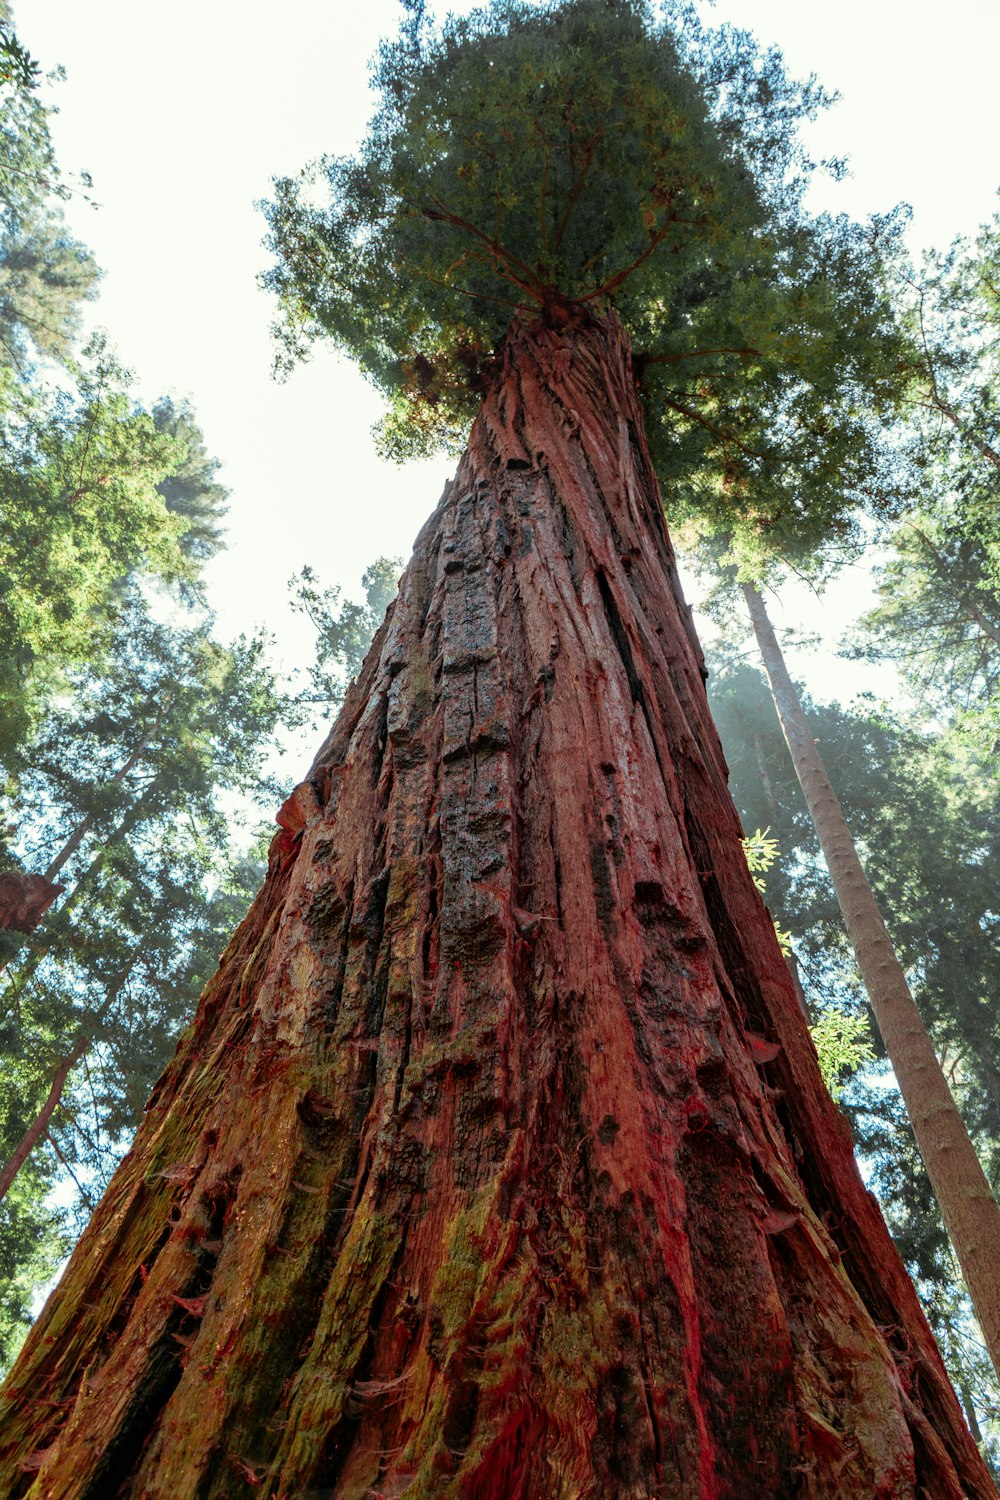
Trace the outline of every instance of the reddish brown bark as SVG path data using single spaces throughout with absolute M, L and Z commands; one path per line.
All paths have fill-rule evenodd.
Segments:
M 62 885 L 53 883 L 44 876 L 17 871 L 0 872 L 0 929 L 28 933 L 33 932 L 47 909 L 64 889 Z
M 69 1053 L 58 1065 L 47 1097 L 0 1173 L 0 1201 L 5 1197 L 22 1166 L 43 1136 L 47 1134 L 49 1121 L 60 1101 L 68 1078 L 73 1068 L 87 1050 L 90 1041 L 89 1037 L 81 1035 L 76 1040 Z
M 237 1495 L 562 1500 L 573 1497 L 988 1496 L 993 1493 L 901 1264 L 855 1168 L 846 1127 L 822 1086 L 804 1018 L 745 859 L 646 450 L 627 348 L 616 324 L 582 318 L 560 329 L 522 322 L 513 328 L 457 476 L 419 539 L 396 604 L 312 773 L 282 810 L 267 884 L 228 952 L 122 1166 L 6 1387 L 0 1470 L 11 1496 L 176 1500 Z

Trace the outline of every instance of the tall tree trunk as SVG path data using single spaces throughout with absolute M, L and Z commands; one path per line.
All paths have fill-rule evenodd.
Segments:
M 830 1100 L 769 918 L 750 878 L 645 443 L 628 348 L 617 323 L 579 316 L 558 326 L 516 321 L 457 474 L 419 539 L 396 603 L 308 779 L 282 808 L 267 881 L 149 1105 L 147 1118 L 5 1387 L 0 1428 L 0 1482 L 11 1496 L 188 1500 L 240 1495 L 560 1500 L 572 1497 L 994 1496 L 909 1283 L 854 1162 L 847 1128 Z
M 1000 1373 L 1000 1213 L 918 1011 L 807 722 L 760 594 L 751 584 L 742 585 L 782 729 L 812 817 L 870 1002 L 903 1096 L 914 1133 L 996 1370 Z
M 32 1152 L 40 1139 L 47 1134 L 48 1124 L 61 1099 L 68 1076 L 89 1046 L 89 1038 L 81 1033 L 68 1054 L 61 1061 L 53 1078 L 47 1098 L 26 1130 L 16 1148 L 0 1173 L 0 1201 L 5 1197 L 21 1168 Z

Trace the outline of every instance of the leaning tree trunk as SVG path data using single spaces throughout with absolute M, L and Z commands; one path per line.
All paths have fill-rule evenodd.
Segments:
M 19 871 L 0 873 L 0 928 L 28 934 L 33 932 L 50 906 L 66 888 L 53 882 L 53 876 L 60 872 L 96 821 L 96 813 L 90 812 L 84 816 L 52 861 L 44 874 L 30 874 Z M 120 783 L 140 760 L 162 718 L 162 708 L 153 725 L 121 767 L 109 780 L 108 786 Z M 9 959 L 0 966 L 0 973 L 9 965 Z
M 97 1029 L 118 997 L 131 971 L 134 959 L 127 970 L 112 982 L 104 1001 L 98 1009 L 87 1016 L 69 1051 L 60 1061 L 56 1069 L 46 1098 L 23 1133 L 11 1156 L 0 1170 L 0 1202 L 5 1198 L 20 1170 L 43 1138 L 49 1136 L 49 1122 L 60 1104 L 69 1077 L 76 1065 L 88 1052 L 94 1040 Z
M 782 730 L 823 852 L 860 972 L 907 1110 L 914 1134 L 996 1371 L 1000 1375 L 1000 1211 L 960 1115 L 894 949 L 818 749 L 811 734 L 760 593 L 750 584 L 742 585 Z
M 767 915 L 749 875 L 644 440 L 628 350 L 617 323 L 578 318 L 559 328 L 516 321 L 457 475 L 419 539 L 396 602 L 312 774 L 282 808 L 266 885 L 228 951 L 122 1165 L 6 1386 L 0 1469 L 5 1493 L 62 1500 L 405 1496 L 407 1500 L 569 1500 L 573 1497 L 985 1497 L 994 1495 L 902 1266 L 856 1170 L 846 1127 L 822 1086 L 811 1041 Z
M 159 772 L 145 787 L 136 801 L 124 814 L 116 828 L 106 835 L 103 843 L 88 865 L 75 880 L 60 908 L 58 918 L 65 920 L 107 861 L 114 842 L 131 832 L 140 821 L 161 778 Z M 45 959 L 66 940 L 65 930 L 50 929 L 42 934 L 33 950 L 26 955 L 24 966 L 10 975 L 10 967 L 19 957 L 16 950 L 5 959 L 0 958 L 0 977 L 7 976 L 7 988 L 3 991 L 0 1003 L 5 1004 L 4 1020 L 16 1013 L 19 1003 L 19 994 L 24 991 Z M 57 856 L 44 877 L 28 876 L 28 881 L 42 881 L 46 886 L 48 873 L 59 869 L 93 825 L 89 814 Z M 59 885 L 50 887 L 54 893 L 43 905 L 43 911 L 67 888 Z M 0 904 L 2 899 L 4 877 L 0 875 Z M 34 931 L 33 927 L 19 930 Z

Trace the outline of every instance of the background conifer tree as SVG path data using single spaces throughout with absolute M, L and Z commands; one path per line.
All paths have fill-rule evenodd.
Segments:
M 41 75 L 0 6 L 0 529 L 0 888 L 0 1092 L 0 1362 L 5 1368 L 24 1334 L 32 1295 L 50 1277 L 124 1150 L 153 1084 L 261 873 L 237 828 L 257 800 L 269 806 L 280 796 L 274 774 L 260 768 L 277 726 L 299 712 L 275 683 L 263 634 L 222 644 L 205 609 L 202 567 L 222 546 L 226 495 L 191 408 L 165 399 L 146 412 L 133 400 L 131 382 L 102 336 L 81 353 L 75 341 L 82 305 L 97 284 L 93 257 L 66 232 L 61 203 L 72 187 L 61 178 L 37 86 Z

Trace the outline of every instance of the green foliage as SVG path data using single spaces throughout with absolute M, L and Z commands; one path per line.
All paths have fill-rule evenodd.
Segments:
M 4 5 L 0 9 L 0 374 L 6 367 L 26 376 L 33 355 L 66 360 L 77 329 L 81 302 L 94 294 L 98 272 L 91 253 L 68 234 L 58 200 L 70 193 L 56 166 L 48 125 L 49 110 L 41 104 L 36 89 L 40 71 L 15 34 Z
M 832 1005 L 822 1010 L 816 1022 L 810 1029 L 817 1050 L 820 1068 L 824 1081 L 833 1097 L 839 1100 L 843 1091 L 844 1074 L 855 1074 L 863 1064 L 873 1061 L 875 1057 L 867 1014 L 851 1014 Z
M 974 243 L 958 238 L 945 253 L 928 252 L 916 268 L 899 252 L 890 263 L 898 302 L 911 334 L 910 411 L 925 443 L 948 446 L 971 461 L 1000 465 L 1000 414 L 995 390 L 1000 369 L 1000 214 L 983 227 Z
M 1000 1143 L 1000 1026 L 993 997 L 1000 991 L 1000 911 L 994 874 L 1000 855 L 1000 789 L 989 762 L 969 743 L 931 734 L 870 700 L 860 699 L 850 710 L 803 696 L 803 704 L 897 950 L 910 976 L 919 1007 L 947 1071 L 951 1069 L 966 1121 L 992 1176 L 1000 1170 L 996 1144 Z M 769 892 L 792 932 L 808 990 L 819 1001 L 854 1011 L 865 999 L 827 873 L 763 675 L 735 658 L 714 657 L 709 696 L 729 764 L 731 788 L 746 826 L 768 826 L 786 854 L 768 874 Z
M 68 890 L 34 934 L 5 934 L 5 971 L 0 997 L 0 1153 L 5 1161 L 44 1100 L 55 1069 L 82 1034 L 89 1045 L 51 1122 L 48 1138 L 21 1174 L 35 1194 L 5 1239 L 0 1219 L 0 1260 L 12 1260 L 24 1285 L 33 1283 L 33 1242 L 47 1256 L 57 1224 L 37 1207 L 59 1173 L 77 1184 L 70 1220 L 84 1219 L 138 1122 L 142 1107 L 263 872 L 259 842 L 247 853 L 239 848 L 240 807 L 273 808 L 284 789 L 259 766 L 287 709 L 264 659 L 265 640 L 256 636 L 225 647 L 211 637 L 211 620 L 166 625 L 152 617 L 142 592 L 133 585 L 123 602 L 114 634 L 103 660 L 74 668 L 36 730 L 2 812 L 7 835 L 2 865 L 55 872 Z
M 36 87 L 39 77 L 39 67 L 20 42 L 9 19 L 0 19 L 0 89 L 15 91 L 20 90 L 27 91 Z
M 901 306 L 912 330 L 915 359 L 911 370 L 908 433 L 915 467 L 920 475 L 920 502 L 893 537 L 894 555 L 878 572 L 879 606 L 866 617 L 854 648 L 859 655 L 896 661 L 925 713 L 942 722 L 962 722 L 987 750 L 1000 743 L 1000 405 L 997 394 L 1000 371 L 1000 220 L 987 224 L 974 244 L 957 240 L 945 255 L 928 255 L 918 271 L 901 260 L 894 267 Z
M 182 521 L 184 526 L 178 538 L 183 555 L 200 566 L 222 550 L 224 533 L 223 522 L 227 508 L 228 490 L 216 480 L 219 462 L 209 455 L 191 407 L 187 403 L 179 405 L 164 397 L 153 407 L 152 418 L 157 433 L 170 438 L 175 446 L 169 469 L 157 487 L 169 513 Z
M 851 1013 L 831 1004 L 819 1010 L 817 1021 L 810 1029 L 818 1053 L 820 1069 L 825 1083 L 835 1099 L 839 1098 L 843 1090 L 844 1074 L 854 1074 L 863 1064 L 874 1060 L 875 1055 L 870 1042 L 868 1015 Z M 778 856 L 778 840 L 769 836 L 770 829 L 757 829 L 741 841 L 748 866 L 759 892 L 764 895 L 766 887 L 761 875 L 771 869 Z M 787 957 L 791 952 L 791 933 L 780 929 L 775 921 L 775 931 L 783 952 Z
M 17 1353 L 29 1326 L 32 1301 L 38 1289 L 52 1277 L 71 1244 L 63 1212 L 47 1201 L 55 1180 L 56 1162 L 50 1152 L 47 1158 L 38 1154 L 25 1165 L 0 1205 L 0 1373 L 9 1367 Z M 23 1095 L 17 1090 L 4 1088 L 0 1101 L 0 1142 L 17 1141 L 29 1122 L 22 1113 Z M 4 1084 L 9 1081 L 9 1069 L 4 1066 Z
M 33 714 L 65 670 L 98 657 L 116 621 L 124 578 L 135 570 L 168 581 L 194 580 L 196 562 L 185 554 L 183 536 L 194 518 L 171 504 L 170 482 L 178 467 L 191 461 L 181 441 L 130 400 L 126 375 L 105 348 L 96 345 L 94 367 L 80 370 L 77 389 L 53 396 L 23 390 L 0 418 L 0 761 L 8 762 L 19 740 L 29 732 Z
M 81 303 L 93 295 L 99 274 L 89 250 L 68 236 L 59 213 L 39 210 L 29 222 L 9 231 L 0 242 L 0 367 L 8 363 L 23 373 L 33 355 L 66 361 L 79 326 Z
M 753 834 L 742 839 L 742 847 L 757 890 L 763 895 L 766 888 L 761 874 L 769 869 L 777 857 L 778 848 L 777 841 L 768 837 L 769 830 L 761 831 L 758 827 Z M 781 929 L 774 920 L 774 931 L 783 954 L 787 957 L 790 953 L 790 933 Z
M 753 875 L 756 888 L 763 894 L 765 890 L 765 884 L 760 875 L 767 872 L 775 862 L 778 852 L 777 840 L 769 837 L 770 829 L 762 830 L 758 827 L 753 834 L 743 838 L 742 845 L 749 869 Z
M 129 394 L 130 377 L 99 338 L 78 359 L 72 349 L 82 301 L 94 292 L 97 273 L 90 252 L 67 235 L 59 202 L 70 190 L 62 180 L 53 153 L 46 108 L 38 101 L 34 65 L 0 81 L 0 763 L 10 766 L 47 697 L 58 688 L 62 671 L 96 656 L 114 623 L 118 585 L 132 571 L 175 581 L 193 581 L 192 549 L 180 541 L 194 520 L 158 491 L 158 485 L 183 464 L 182 444 L 172 440 L 166 426 L 136 407 Z M 35 360 L 59 360 L 67 367 L 55 388 L 41 382 Z M 0 6 L 0 38 L 13 59 L 20 47 L 5 5 Z
M 48 125 L 48 111 L 41 103 L 36 90 L 38 71 L 16 34 L 10 18 L 9 7 L 5 3 L 0 6 L 0 238 L 33 214 L 54 192 L 64 191 L 55 161 Z
M 796 140 L 796 126 L 829 101 L 813 80 L 799 86 L 787 78 L 779 56 L 729 28 L 706 33 L 687 8 L 670 5 L 663 21 L 642 0 L 572 0 L 542 5 L 499 1 L 435 31 L 417 5 L 397 42 L 383 46 L 374 75 L 381 103 L 357 157 L 325 158 L 317 167 L 278 182 L 267 212 L 276 264 L 264 279 L 281 306 L 281 361 L 302 357 L 313 337 L 328 336 L 358 362 L 391 403 L 385 442 L 398 457 L 434 443 L 461 441 L 512 317 L 530 314 L 558 320 L 584 308 L 617 309 L 633 339 L 646 403 L 648 436 L 674 519 L 729 534 L 745 568 L 776 552 L 801 558 L 833 530 L 848 540 L 859 503 L 885 511 L 898 501 L 898 483 L 884 461 L 874 423 L 898 395 L 902 357 L 889 302 L 877 275 L 882 255 L 899 230 L 893 219 L 863 229 L 844 220 L 807 218 L 800 201 L 810 168 Z
M 877 571 L 878 606 L 864 617 L 852 647 L 858 656 L 897 662 L 924 713 L 943 722 L 962 720 L 981 731 L 988 748 L 1000 732 L 1000 485 L 993 487 L 994 511 L 990 517 L 968 517 L 948 493 L 932 496 L 933 508 L 909 516 L 893 537 L 894 555 Z
M 340 704 L 347 688 L 357 675 L 373 638 L 396 594 L 402 562 L 399 558 L 378 557 L 364 572 L 362 580 L 366 602 L 342 601 L 340 587 L 321 589 L 314 570 L 307 566 L 289 584 L 293 589 L 292 608 L 309 617 L 317 632 L 316 655 L 310 674 L 309 692 L 303 701 L 326 705 L 327 710 Z
M 146 412 L 131 399 L 130 378 L 100 339 L 79 355 L 72 346 L 81 302 L 95 286 L 94 261 L 65 232 L 58 201 L 66 192 L 53 157 L 47 119 L 26 73 L 2 73 L 17 63 L 5 7 L 0 4 L 0 870 L 17 868 L 59 879 L 66 891 L 31 936 L 0 932 L 0 1159 L 6 1162 L 38 1115 L 60 1063 L 84 1047 L 44 1136 L 0 1205 L 0 1366 L 9 1363 L 24 1332 L 34 1291 L 49 1278 L 125 1147 L 154 1081 L 262 876 L 261 848 L 239 848 L 246 818 L 281 801 L 286 788 L 260 768 L 279 726 L 296 716 L 272 678 L 263 634 L 222 644 L 203 605 L 200 571 L 221 545 L 226 496 L 191 409 L 165 400 Z M 64 365 L 54 381 L 42 361 Z

